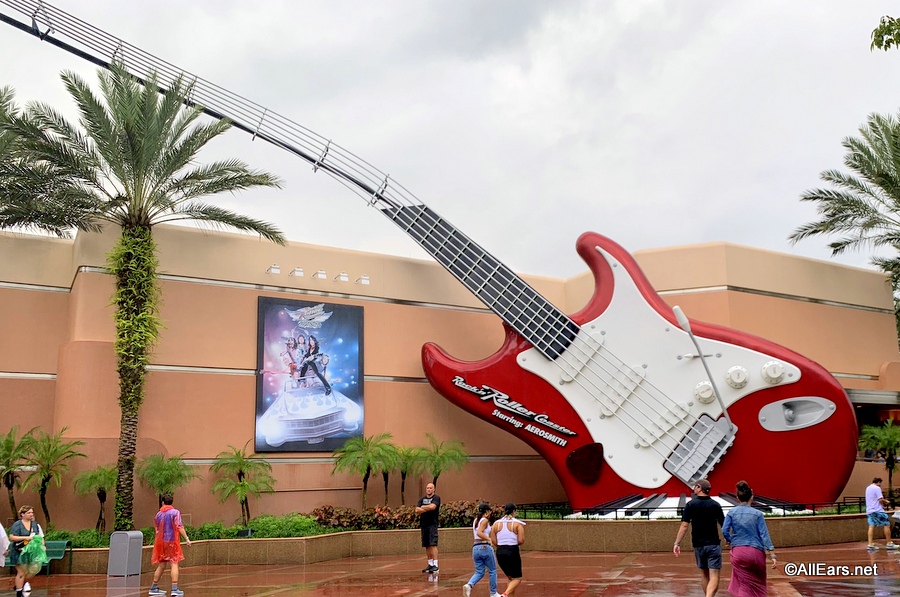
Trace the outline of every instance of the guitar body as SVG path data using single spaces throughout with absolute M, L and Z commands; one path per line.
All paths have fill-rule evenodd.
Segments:
M 587 344 L 574 342 L 576 354 L 594 353 L 572 367 L 546 359 L 509 326 L 500 351 L 480 362 L 465 362 L 454 359 L 432 343 L 422 348 L 424 370 L 431 384 L 453 404 L 517 436 L 545 458 L 560 480 L 574 509 L 584 509 L 634 493 L 690 494 L 689 483 L 666 470 L 665 459 L 689 434 L 691 423 L 705 415 L 716 421 L 724 417 L 718 401 L 709 398 L 709 377 L 704 370 L 687 333 L 679 327 L 672 309 L 657 295 L 629 253 L 614 242 L 598 234 L 585 233 L 576 246 L 595 277 L 595 292 L 589 304 L 570 317 L 588 334 Z M 757 494 L 798 503 L 833 502 L 843 490 L 854 465 L 858 435 L 854 411 L 843 388 L 825 369 L 795 352 L 755 336 L 713 325 L 692 321 L 692 329 L 708 361 L 712 375 L 736 431 L 731 445 L 705 475 L 717 491 L 733 491 L 736 482 L 745 478 Z

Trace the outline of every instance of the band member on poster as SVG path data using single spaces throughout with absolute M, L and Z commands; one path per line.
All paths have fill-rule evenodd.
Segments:
M 322 362 L 323 355 L 319 350 L 319 344 L 318 339 L 314 336 L 310 335 L 308 339 L 308 348 L 303 358 L 300 373 L 300 377 L 306 377 L 307 371 L 311 370 L 321 381 L 325 389 L 326 396 L 331 394 L 332 389 L 329 383 L 320 369 Z
M 297 339 L 292 336 L 286 338 L 285 343 L 285 350 L 278 355 L 281 357 L 283 363 L 289 368 L 289 372 L 292 373 L 297 369 L 302 353 L 299 348 Z

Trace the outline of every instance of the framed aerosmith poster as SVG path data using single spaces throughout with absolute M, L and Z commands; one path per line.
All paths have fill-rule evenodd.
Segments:
M 349 438 L 362 435 L 364 417 L 363 400 L 363 307 L 260 297 L 258 307 L 258 350 L 255 447 L 256 452 L 331 451 L 340 446 Z

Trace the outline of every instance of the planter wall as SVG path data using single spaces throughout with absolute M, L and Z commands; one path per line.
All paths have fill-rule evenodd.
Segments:
M 181 566 L 257 564 L 262 565 L 285 564 L 304 564 L 355 556 L 404 555 L 422 553 L 419 529 L 408 530 L 356 531 L 301 538 L 212 540 L 194 542 L 190 548 L 184 547 L 186 559 Z M 665 552 L 671 550 L 680 520 L 598 521 L 527 521 L 525 550 L 563 552 Z M 767 518 L 767 525 L 776 547 L 791 547 L 862 541 L 866 536 L 866 518 L 864 514 L 833 516 Z M 72 572 L 78 574 L 107 574 L 108 549 L 76 549 L 73 553 Z M 440 550 L 444 553 L 462 553 L 471 550 L 472 537 L 470 528 L 440 529 Z M 53 573 L 67 572 L 69 555 L 51 564 Z M 142 570 L 151 571 L 151 547 L 143 547 Z

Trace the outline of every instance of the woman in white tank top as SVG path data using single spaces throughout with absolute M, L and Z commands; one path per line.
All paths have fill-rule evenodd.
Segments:
M 509 582 L 502 596 L 511 597 L 522 579 L 521 555 L 518 547 L 525 542 L 524 528 L 525 523 L 515 518 L 517 511 L 516 505 L 511 502 L 504 507 L 504 517 L 493 524 L 492 531 L 492 539 L 497 548 L 497 561 L 501 569 L 508 578 Z
M 490 513 L 490 505 L 486 503 L 481 503 L 478 508 L 478 513 L 473 522 L 473 548 L 472 555 L 475 568 L 475 573 L 463 587 L 463 597 L 470 597 L 472 588 L 483 578 L 486 568 L 488 572 L 491 597 L 499 597 L 497 590 L 497 579 L 496 562 L 491 542 L 489 517 Z

